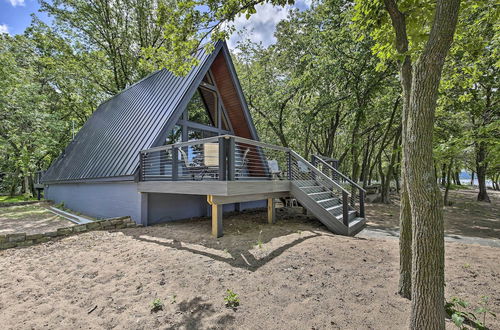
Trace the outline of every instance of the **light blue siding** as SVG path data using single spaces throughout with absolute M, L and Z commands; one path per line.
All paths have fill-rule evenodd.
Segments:
M 140 222 L 140 195 L 137 190 L 137 184 L 134 182 L 122 182 L 118 183 L 99 183 L 59 184 L 54 184 L 46 186 L 45 191 L 45 198 L 53 201 L 56 203 L 64 203 L 65 207 L 83 214 L 98 218 L 104 218 L 126 216 L 130 216 L 136 222 Z
M 83 214 L 98 218 L 105 218 L 125 216 L 130 216 L 135 222 L 150 225 L 171 221 L 196 217 L 210 216 L 210 208 L 204 195 L 192 195 L 170 194 L 151 193 L 143 200 L 145 209 L 142 210 L 147 219 L 141 219 L 141 196 L 137 189 L 137 184 L 133 182 L 116 182 L 112 183 L 90 183 L 68 184 L 52 184 L 45 187 L 45 198 L 58 203 L 64 203 L 65 207 Z M 266 207 L 266 201 L 253 201 L 240 204 L 240 210 Z M 226 204 L 223 212 L 231 212 L 235 210 L 235 204 Z

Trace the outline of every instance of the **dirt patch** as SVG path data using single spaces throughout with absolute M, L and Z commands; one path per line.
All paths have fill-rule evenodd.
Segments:
M 468 190 L 467 189 L 450 191 L 449 199 L 453 204 L 444 208 L 444 221 L 445 233 L 451 235 L 458 235 L 471 237 L 490 238 L 500 239 L 500 192 L 488 190 L 488 193 L 492 203 L 476 202 L 477 190 L 473 189 Z M 367 204 L 366 209 L 368 224 L 369 227 L 377 229 L 399 230 L 399 199 L 393 198 L 394 202 L 390 205 L 371 203 Z
M 38 203 L 36 204 L 4 207 L 0 208 L 0 234 L 19 233 L 35 234 L 53 231 L 57 230 L 57 228 L 69 227 L 75 225 L 70 221 L 65 219 L 45 209 L 46 203 Z
M 325 230 L 319 222 L 286 212 L 279 212 L 277 225 L 266 225 L 266 214 L 252 212 L 224 218 L 225 236 L 217 240 L 210 237 L 210 221 L 206 219 L 171 223 L 166 225 L 122 230 L 114 232 L 93 232 L 23 249 L 12 249 L 0 253 L 0 323 L 4 329 L 32 328 L 151 329 L 197 329 L 216 328 L 269 329 L 283 328 L 294 329 L 401 329 L 407 327 L 410 303 L 396 294 L 398 275 L 398 243 L 394 240 L 365 239 L 336 236 Z M 500 315 L 500 267 L 498 260 L 499 248 L 446 243 L 446 297 L 458 296 L 476 305 L 484 294 L 490 297 L 492 310 Z M 227 288 L 239 294 L 240 306 L 234 311 L 223 306 Z M 164 304 L 163 310 L 151 313 L 151 304 L 158 297 Z M 500 328 L 499 319 L 487 323 L 492 328 Z M 453 325 L 447 321 L 447 328 L 454 329 Z

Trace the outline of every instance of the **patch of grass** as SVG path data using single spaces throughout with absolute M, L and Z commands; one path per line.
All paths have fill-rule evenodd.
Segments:
M 239 305 L 240 301 L 238 294 L 229 289 L 227 289 L 226 292 L 226 296 L 224 297 L 225 305 L 228 308 L 236 309 Z
M 17 195 L 19 196 L 0 196 L 0 203 L 13 203 L 17 202 L 32 201 L 37 199 L 33 197 L 31 198 L 26 198 L 26 197 L 22 195 Z
M 255 245 L 259 247 L 261 250 L 263 246 L 263 242 L 261 237 L 262 233 L 262 230 L 260 230 L 259 234 L 258 239 Z
M 20 206 L 12 206 L 0 208 L 0 216 L 6 218 L 12 219 L 16 219 L 37 217 L 45 217 L 52 214 L 44 208 L 38 205 L 24 205 Z
M 151 304 L 151 312 L 159 312 L 157 311 L 163 310 L 164 304 L 160 298 L 156 298 Z

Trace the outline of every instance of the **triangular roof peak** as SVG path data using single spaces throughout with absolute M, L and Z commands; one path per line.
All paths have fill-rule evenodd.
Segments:
M 81 129 L 60 157 L 56 159 L 43 177 L 43 182 L 80 182 L 122 180 L 132 180 L 139 166 L 139 151 L 162 144 L 169 130 L 174 126 L 205 75 L 211 69 L 216 84 L 236 135 L 252 139 L 258 139 L 257 134 L 232 62 L 228 47 L 225 42 L 217 42 L 214 51 L 208 54 L 203 50 L 198 53 L 199 65 L 195 66 L 185 77 L 179 77 L 164 69 L 150 75 L 129 87 L 101 104 Z

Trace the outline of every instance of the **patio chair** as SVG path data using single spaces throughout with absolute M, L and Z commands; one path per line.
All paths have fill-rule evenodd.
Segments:
M 268 160 L 268 166 L 270 174 L 272 179 L 279 178 L 277 179 L 281 179 L 281 171 L 278 164 L 278 161 L 273 159 L 274 160 Z
M 243 154 L 240 161 L 239 161 L 235 167 L 235 178 L 238 178 L 242 173 L 245 169 L 248 161 L 248 155 L 250 151 L 250 148 L 247 148 Z
M 203 146 L 203 162 L 205 169 L 202 174 L 202 177 L 207 174 L 214 178 L 217 176 L 219 167 L 219 143 L 204 143 Z
M 206 171 L 206 167 L 202 165 L 200 165 L 198 161 L 190 161 L 188 156 L 185 151 L 181 148 L 178 148 L 179 152 L 180 152 L 186 168 L 190 174 L 192 179 L 195 180 L 196 175 L 199 174 L 203 174 L 204 171 L 205 169 Z M 203 175 L 202 176 L 201 178 L 203 178 Z

